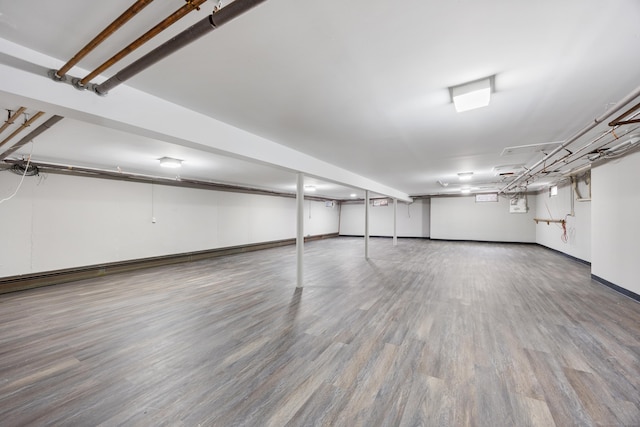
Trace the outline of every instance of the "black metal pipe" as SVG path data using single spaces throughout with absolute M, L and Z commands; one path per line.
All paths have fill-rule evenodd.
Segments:
M 94 86 L 93 91 L 100 95 L 106 95 L 110 90 L 138 74 L 140 72 L 194 41 L 266 0 L 237 0 L 218 10 L 185 30 L 142 57 L 132 63 L 101 84 Z
M 23 146 L 50 128 L 58 122 L 64 118 L 61 116 L 54 115 L 31 132 L 23 138 L 8 150 L 1 154 L 0 155 L 0 160 L 4 159 Z
M 229 192 L 252 194 L 257 194 L 290 198 L 296 198 L 295 194 L 256 188 L 246 186 L 236 185 L 193 179 L 186 179 L 181 177 L 171 178 L 127 172 L 85 167 L 68 164 L 61 164 L 41 162 L 37 160 L 32 160 L 29 164 L 37 167 L 40 171 L 44 172 L 61 174 L 73 176 L 109 179 L 131 182 L 150 183 L 180 187 L 204 189 Z M 10 165 L 25 165 L 27 161 L 19 160 L 9 159 L 0 164 L 0 169 L 3 164 Z M 330 201 L 336 199 L 327 199 L 326 197 L 305 195 L 305 200 L 324 201 Z

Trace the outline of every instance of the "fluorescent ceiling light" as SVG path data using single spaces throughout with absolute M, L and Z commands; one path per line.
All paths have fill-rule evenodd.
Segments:
M 316 191 L 316 187 L 312 185 L 305 185 L 304 187 L 305 191 L 314 192 Z
M 488 106 L 490 102 L 491 94 L 493 87 L 494 76 L 456 86 L 450 88 L 450 92 L 451 98 L 457 112 L 461 112 Z
M 164 157 L 159 159 L 161 167 L 172 168 L 180 168 L 182 163 L 182 160 L 177 159 L 168 157 Z
M 469 188 L 461 188 L 461 193 L 464 194 L 469 194 L 471 191 L 471 189 Z
M 357 194 L 353 193 L 349 195 L 351 196 L 350 197 L 354 198 L 357 197 Z
M 460 180 L 463 181 L 467 181 L 472 179 L 473 173 L 474 172 L 463 172 L 456 174 L 458 175 Z

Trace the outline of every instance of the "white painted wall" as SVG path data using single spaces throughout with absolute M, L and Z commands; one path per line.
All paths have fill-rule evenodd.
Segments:
M 536 226 L 536 242 L 542 245 L 559 251 L 585 261 L 591 261 L 591 202 L 582 202 L 574 201 L 574 216 L 571 216 L 571 201 L 573 194 L 569 183 L 558 187 L 558 195 L 550 197 L 548 191 L 539 192 L 536 196 L 536 218 L 566 219 L 567 235 L 567 241 L 563 242 L 561 238 L 563 232 L 561 224 L 553 223 L 548 224 L 541 222 Z M 588 198 L 589 191 L 587 186 L 582 179 L 577 187 L 582 198 Z
M 397 218 L 397 236 L 402 237 L 429 237 L 430 200 L 426 199 L 418 199 L 410 204 L 398 201 Z M 356 203 L 342 203 L 340 219 L 340 235 L 364 236 L 364 202 Z M 393 202 L 389 198 L 389 206 L 370 207 L 369 214 L 370 236 L 393 236 Z
M 536 237 L 535 224 L 533 220 L 536 209 L 536 197 L 528 196 L 528 213 L 509 213 L 509 199 L 500 197 L 498 202 L 475 203 L 475 196 L 457 196 L 455 197 L 431 197 L 431 220 L 430 231 L 432 239 L 489 241 L 508 242 L 535 242 Z
M 26 177 L 16 197 L 0 205 L 4 244 L 0 248 L 0 277 L 187 252 L 291 238 L 295 238 L 295 199 L 291 198 L 205 190 L 49 174 L 42 177 Z M 327 208 L 320 201 L 305 201 L 305 236 L 338 232 L 339 208 Z M 0 200 L 14 192 L 21 177 L 6 171 L 0 173 Z
M 304 236 L 313 236 L 336 233 L 339 231 L 339 214 L 340 208 L 338 202 L 334 202 L 334 206 L 328 208 L 323 201 L 319 201 L 305 200 L 304 205 L 305 210 L 304 223 Z
M 592 274 L 640 295 L 640 223 L 638 219 L 640 212 L 640 151 L 592 168 L 592 265 Z

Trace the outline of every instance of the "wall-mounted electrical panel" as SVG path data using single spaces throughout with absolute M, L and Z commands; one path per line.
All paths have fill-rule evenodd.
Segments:
M 528 209 L 526 196 L 521 195 L 523 196 L 516 196 L 510 199 L 510 213 L 527 213 Z

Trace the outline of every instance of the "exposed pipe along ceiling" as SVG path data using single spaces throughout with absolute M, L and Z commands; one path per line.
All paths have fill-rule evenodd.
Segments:
M 0 127 L 0 134 L 10 126 L 22 113 L 26 111 L 26 107 L 25 107 L 20 106 L 19 109 L 12 114 L 12 110 L 8 110 L 8 117 L 4 124 Z
M 8 150 L 0 154 L 0 160 L 3 160 L 23 146 L 25 145 L 63 119 L 63 116 L 54 115 L 47 120 L 23 138 L 12 147 Z M 31 119 L 39 117 L 44 114 L 44 112 L 40 112 Z
M 212 14 L 198 22 L 133 63 L 128 66 L 103 83 L 95 86 L 93 90 L 100 95 L 104 95 L 110 90 L 129 79 L 150 66 L 169 55 L 226 23 L 266 0 L 237 0 L 226 6 L 216 10 Z
M 65 73 L 83 57 L 89 53 L 108 37 L 140 11 L 153 0 L 147 2 L 139 0 L 115 20 L 100 33 L 59 70 L 49 70 L 49 76 L 55 80 L 69 83 L 80 89 L 85 89 L 91 80 L 159 34 L 193 10 L 200 10 L 200 5 L 207 0 L 185 0 L 186 4 L 173 13 L 106 61 L 83 78 L 72 77 L 68 78 Z
M 91 80 L 99 75 L 169 27 L 193 10 L 200 10 L 200 6 L 207 0 L 185 0 L 186 4 L 168 17 L 117 53 L 98 67 L 81 79 L 76 77 L 66 77 L 66 72 L 76 63 L 149 3 L 151 1 L 138 1 L 98 35 L 67 63 L 59 70 L 50 70 L 48 74 L 54 80 L 69 83 L 80 89 L 89 89 L 100 95 L 105 95 L 110 90 L 167 56 L 242 14 L 266 0 L 236 0 L 222 8 L 215 8 L 213 13 L 185 30 L 131 64 L 104 82 L 98 85 L 90 84 Z
M 274 191 L 243 185 L 235 185 L 227 183 L 186 178 L 177 176 L 171 178 L 159 176 L 124 171 L 119 168 L 114 170 L 81 166 L 67 163 L 63 164 L 42 161 L 35 158 L 30 154 L 23 154 L 17 157 L 8 158 L 15 152 L 48 130 L 64 118 L 58 115 L 52 115 L 32 131 L 23 137 L 10 148 L 0 154 L 0 169 L 10 169 L 19 174 L 29 176 L 38 175 L 40 172 L 88 177 L 160 184 L 174 186 L 196 188 L 220 191 L 226 191 L 287 197 L 295 197 L 295 193 Z M 7 142 L 47 113 L 40 111 L 28 117 L 27 107 L 20 107 L 17 111 L 8 111 L 8 118 L 0 129 L 0 134 L 18 119 L 20 115 L 24 115 L 25 119 L 18 129 L 3 141 L 0 146 Z M 340 200 L 340 198 L 309 195 L 305 195 L 305 199 L 320 201 Z M 351 198 L 347 200 L 355 200 Z
M 200 10 L 199 6 L 207 0 L 189 0 L 187 3 L 171 15 L 134 41 L 79 81 L 76 84 L 81 87 L 85 87 L 90 81 L 135 50 L 153 38 L 193 10 Z
M 154 0 L 138 0 L 133 5 L 111 23 L 75 55 L 63 66 L 59 70 L 55 72 L 55 77 L 59 79 L 65 76 L 68 71 L 89 53 L 92 51 L 108 37 L 142 10 Z
M 608 124 L 612 127 L 620 125 L 636 123 L 640 123 L 640 119 L 634 119 L 633 117 L 638 116 L 635 114 L 630 118 L 626 120 L 622 120 L 628 116 L 640 109 L 640 102 L 626 111 Z
M 177 176 L 172 178 L 121 171 L 122 170 L 111 170 L 45 162 L 29 159 L 5 159 L 4 163 L 9 166 L 16 167 L 24 173 L 28 165 L 29 170 L 34 169 L 39 172 L 118 180 L 137 182 L 160 184 L 180 187 L 184 187 L 233 192 L 277 196 L 282 197 L 295 198 L 295 194 L 268 190 L 224 183 L 199 180 L 184 178 Z M 305 194 L 305 200 L 328 201 L 336 200 L 336 198 L 329 198 L 321 196 L 316 196 Z M 358 199 L 349 198 L 345 200 L 352 201 L 358 201 Z
M 587 171 L 593 162 L 619 156 L 640 146 L 640 126 L 626 129 L 618 135 L 615 131 L 627 123 L 638 123 L 636 117 L 640 116 L 637 105 L 629 109 L 609 124 L 612 128 L 605 131 L 581 147 L 572 151 L 566 150 L 570 145 L 579 141 L 584 135 L 621 109 L 637 97 L 638 89 L 617 104 L 604 114 L 554 150 L 509 183 L 500 193 L 519 193 L 527 190 L 528 184 L 543 176 L 554 173 L 558 175 L 557 183 L 569 178 L 573 175 L 578 175 Z M 129 174 L 101 169 L 89 169 L 69 164 L 62 165 L 42 163 L 35 160 L 31 163 L 40 165 L 43 169 L 54 173 L 63 169 L 81 174 L 89 173 L 123 179 L 143 179 L 178 183 L 201 185 L 206 187 L 217 186 L 224 188 L 244 189 L 248 191 L 263 191 L 241 186 L 230 186 L 226 184 L 195 180 L 176 180 L 136 174 Z M 16 159 L 6 160 L 10 155 L 54 125 L 64 117 L 55 115 L 19 141 L 11 148 L 0 154 L 0 159 L 10 164 L 15 164 L 25 160 Z M 25 120 L 23 124 L 0 143 L 0 148 L 46 113 L 40 111 Z M 18 116 L 26 111 L 26 107 L 20 107 L 17 111 L 11 114 L 0 129 L 0 133 L 17 120 Z M 564 167 L 579 161 L 588 162 L 563 173 L 553 168 L 558 165 Z M 619 123 L 622 117 L 629 117 L 625 122 Z M 556 156 L 563 150 L 567 151 L 563 156 Z M 618 144 L 612 147 L 607 147 L 617 140 Z M 169 54 L 162 48 L 163 57 Z M 414 197 L 423 197 L 429 194 L 414 195 Z M 182 35 L 189 33 L 188 29 L 180 34 Z M 525 184 L 515 185 L 522 180 Z M 144 69 L 151 64 L 146 63 Z M 541 166 L 540 170 L 534 170 Z M 197 25 L 205 21 L 200 21 Z
M 48 74 L 52 79 L 72 84 L 77 88 L 90 90 L 100 95 L 105 95 L 112 89 L 166 57 L 263 2 L 265 0 L 236 0 L 221 8 L 216 6 L 213 12 L 125 67 L 99 84 L 90 83 L 93 79 L 194 10 L 198 10 L 206 0 L 186 0 L 184 5 L 82 78 L 68 76 L 68 71 L 106 39 L 150 4 L 154 0 L 138 0 L 125 11 L 87 44 L 58 70 L 50 70 Z M 638 127 L 629 127 L 640 122 L 640 102 L 634 105 L 608 123 L 610 129 L 604 130 L 581 147 L 575 148 L 577 144 L 613 116 L 625 108 L 640 96 L 640 86 L 602 114 L 541 158 L 502 187 L 498 193 L 526 192 L 529 186 L 541 177 L 557 176 L 559 180 L 585 171 L 591 163 L 623 154 L 638 147 Z M 60 115 L 54 116 L 10 149 L 0 155 L 1 161 L 61 119 Z M 1 142 L 1 147 L 40 117 L 44 112 L 38 112 L 26 121 L 22 126 Z M 23 106 L 2 125 L 1 132 L 11 125 L 25 110 Z M 574 169 L 566 170 L 571 164 L 578 164 Z M 417 197 L 431 195 L 416 193 Z
M 28 127 L 42 116 L 45 112 L 40 111 L 33 115 L 29 118 L 27 118 L 26 114 L 23 109 L 21 113 L 25 115 L 25 119 L 23 123 L 13 132 L 10 135 L 0 142 L 0 147 L 4 146 L 8 142 Z M 16 113 L 13 120 L 7 124 L 12 124 L 18 114 Z M 3 157 L 0 157 L 0 161 Z
M 577 155 L 596 142 L 611 134 L 614 136 L 614 140 L 621 138 L 614 132 L 620 124 L 615 124 L 615 120 L 609 124 L 612 128 L 607 130 L 600 136 L 575 152 L 568 150 L 570 146 L 578 141 L 599 125 L 625 107 L 640 96 L 640 87 L 637 88 L 609 109 L 602 115 L 594 120 L 576 133 L 525 171 L 515 178 L 506 186 L 501 189 L 499 193 L 506 193 L 516 190 L 520 181 L 525 181 L 524 187 L 525 191 L 529 183 L 542 175 L 553 171 L 553 166 L 560 164 L 564 166 L 579 160 L 587 160 L 592 161 L 587 154 Z M 629 140 L 628 148 L 631 149 L 639 139 L 632 136 Z M 639 105 L 636 105 L 622 115 L 617 120 L 628 115 L 637 109 Z M 607 141 L 594 150 L 600 150 L 611 143 L 611 139 Z M 634 119 L 640 112 L 635 112 L 628 123 L 636 123 Z M 552 159 L 563 150 L 567 152 L 565 155 Z M 626 131 L 625 135 L 629 133 L 634 132 L 636 128 Z M 537 170 L 541 165 L 541 169 Z

